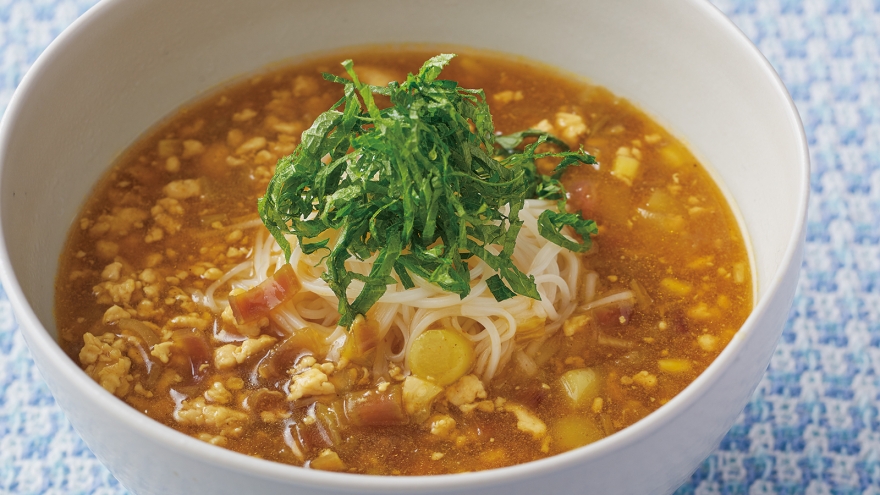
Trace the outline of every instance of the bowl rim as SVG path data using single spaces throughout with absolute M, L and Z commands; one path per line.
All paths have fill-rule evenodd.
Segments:
M 65 372 L 83 378 L 73 380 L 82 399 L 99 404 L 122 425 L 145 435 L 184 456 L 209 462 L 226 470 L 242 472 L 281 482 L 291 482 L 344 490 L 379 489 L 393 494 L 425 488 L 426 476 L 368 476 L 346 473 L 332 473 L 264 460 L 213 446 L 165 426 L 134 410 L 90 379 L 61 349 L 40 321 L 29 304 L 14 274 L 0 216 L 0 281 L 14 309 L 22 334 L 26 336 L 31 351 L 48 357 Z M 652 431 L 669 422 L 698 399 L 696 391 L 709 382 L 734 359 L 744 338 L 734 338 L 714 361 L 689 385 L 666 404 L 634 424 L 608 437 L 578 449 L 522 464 L 475 472 L 430 476 L 432 489 L 471 489 L 500 482 L 509 483 L 535 475 L 567 469 L 633 443 Z M 686 0 L 689 8 L 696 10 L 723 33 L 728 42 L 755 60 L 779 99 L 785 102 L 790 133 L 798 138 L 798 169 L 802 174 L 797 185 L 797 212 L 795 228 L 788 239 L 780 264 L 772 278 L 763 282 L 763 296 L 757 300 L 752 312 L 736 335 L 740 336 L 756 332 L 756 319 L 769 309 L 771 297 L 783 283 L 787 269 L 800 260 L 800 249 L 805 237 L 807 209 L 810 187 L 810 164 L 806 136 L 796 107 L 782 81 L 769 62 L 743 32 L 715 6 L 703 0 Z M 79 17 L 52 42 L 27 72 L 12 97 L 0 123 L 0 181 L 5 167 L 4 161 L 11 131 L 20 115 L 26 112 L 25 104 L 34 81 L 80 37 L 127 1 L 121 0 L 102 0 Z

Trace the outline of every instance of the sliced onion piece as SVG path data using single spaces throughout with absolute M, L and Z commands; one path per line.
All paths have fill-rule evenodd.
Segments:
M 584 305 L 579 308 L 583 311 L 588 311 L 603 306 L 629 300 L 631 301 L 635 299 L 635 296 L 633 292 L 629 290 L 625 290 L 604 297 Z

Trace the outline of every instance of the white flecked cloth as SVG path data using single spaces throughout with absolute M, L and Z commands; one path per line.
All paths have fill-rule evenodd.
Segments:
M 708 458 L 676 495 L 783 495 L 880 495 L 880 245 L 880 0 L 715 0 L 715 4 L 751 38 L 776 68 L 795 100 L 805 125 L 813 161 L 812 191 L 804 268 L 792 312 L 779 347 L 760 386 L 719 449 Z M 16 326 L 6 295 L 0 288 L 0 494 L 121 494 L 126 492 L 89 451 L 61 413 L 36 370 Z M 0 0 L 0 113 L 28 67 L 57 34 L 93 4 L 94 0 Z

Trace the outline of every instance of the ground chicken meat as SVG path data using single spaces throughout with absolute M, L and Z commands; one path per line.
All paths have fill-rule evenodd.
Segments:
M 86 367 L 86 373 L 112 394 L 123 397 L 129 392 L 133 378 L 129 372 L 131 367 L 131 360 L 124 355 L 128 343 L 123 339 L 117 337 L 111 333 L 106 333 L 99 337 L 87 333 L 83 335 L 84 345 L 79 354 L 80 363 Z
M 413 419 L 413 421 L 419 423 L 427 418 L 430 414 L 432 404 L 437 396 L 443 391 L 443 388 L 430 382 L 411 375 L 404 379 L 402 388 L 404 405 L 408 415 Z
M 300 362 L 291 372 L 292 377 L 289 388 L 288 401 L 295 401 L 303 397 L 319 395 L 332 394 L 336 392 L 335 386 L 328 381 L 328 374 L 333 372 L 334 367 L 332 363 L 316 364 L 315 358 L 309 357 L 305 357 Z
M 187 199 L 193 197 L 199 196 L 201 193 L 201 186 L 199 181 L 194 179 L 185 179 L 170 182 L 162 189 L 166 196 L 175 200 Z
M 272 346 L 277 340 L 273 337 L 264 335 L 254 339 L 247 339 L 239 346 L 232 344 L 228 344 L 216 349 L 214 353 L 214 359 L 215 367 L 219 370 L 230 369 L 237 365 L 242 363 L 250 357 Z
M 111 214 L 100 215 L 98 219 L 90 229 L 90 234 L 94 237 L 100 237 L 106 234 L 110 234 L 116 237 L 122 237 L 126 235 L 134 228 L 139 228 L 143 227 L 143 221 L 148 218 L 148 214 L 141 209 L 129 207 L 121 208 L 118 207 L 113 209 Z
M 449 402 L 456 406 L 460 406 L 472 403 L 478 399 L 485 399 L 487 395 L 482 381 L 474 375 L 465 375 L 455 383 L 446 389 L 446 397 Z
M 194 399 L 183 401 L 180 406 L 174 413 L 174 419 L 183 425 L 206 426 L 219 430 L 222 436 L 236 436 L 242 432 L 242 425 L 248 421 L 248 414 L 221 405 L 208 405 L 204 397 L 198 397 Z
M 447 415 L 437 414 L 429 418 L 430 430 L 431 434 L 441 438 L 450 438 L 455 431 L 456 425 L 455 419 Z
M 171 198 L 163 198 L 158 200 L 155 206 L 150 210 L 155 224 L 163 229 L 169 235 L 178 232 L 181 228 L 182 224 L 179 218 L 183 215 L 184 209 L 177 199 Z
M 174 342 L 169 341 L 156 344 L 151 348 L 150 354 L 160 360 L 163 364 L 167 364 L 170 359 L 172 347 L 174 346 Z
M 523 406 L 518 404 L 508 403 L 504 405 L 504 410 L 511 412 L 517 417 L 517 428 L 522 431 L 531 434 L 537 440 L 543 439 L 547 432 L 547 428 L 545 423 L 533 413 Z
M 104 304 L 127 305 L 132 302 L 132 297 L 138 285 L 132 278 L 127 278 L 119 282 L 109 281 L 104 282 L 93 287 L 93 292 L 95 293 L 98 304 Z

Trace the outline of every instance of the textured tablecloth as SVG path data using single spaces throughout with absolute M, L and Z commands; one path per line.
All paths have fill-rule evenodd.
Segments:
M 880 221 L 880 0 L 715 0 L 715 4 L 730 17 L 761 50 L 781 76 L 797 104 L 807 132 L 813 164 L 812 187 L 804 265 L 794 305 L 779 346 L 758 389 L 722 444 L 676 493 L 680 495 L 737 494 L 880 495 Z M 120 494 L 126 491 L 93 456 L 59 410 L 34 365 L 20 335 L 5 293 L 0 289 L 0 494 Z M 0 113 L 28 67 L 56 35 L 95 2 L 91 0 L 0 0 Z

